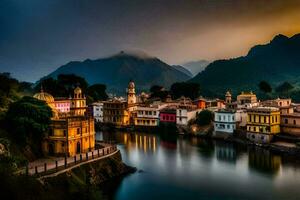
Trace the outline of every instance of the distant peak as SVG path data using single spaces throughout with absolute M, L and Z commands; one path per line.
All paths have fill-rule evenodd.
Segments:
M 272 43 L 278 43 L 279 41 L 279 43 L 287 41 L 289 38 L 286 36 L 282 34 L 279 34 L 275 36 L 271 42 Z
M 151 56 L 146 53 L 142 51 L 131 50 L 127 50 L 125 51 L 123 50 L 118 53 L 112 56 L 113 57 L 134 57 L 142 59 L 151 59 L 156 57 Z

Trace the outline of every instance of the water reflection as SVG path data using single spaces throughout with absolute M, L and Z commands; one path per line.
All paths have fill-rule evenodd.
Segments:
M 115 133 L 98 133 L 97 137 L 102 138 L 107 141 L 113 141 L 117 142 L 125 163 L 144 171 L 144 173 L 137 173 L 129 176 L 123 179 L 118 187 L 118 189 L 111 194 L 114 199 L 154 199 L 159 197 L 158 194 L 162 194 L 169 199 L 189 198 L 196 199 L 200 197 L 204 197 L 204 199 L 259 199 L 264 198 L 281 199 L 286 196 L 285 190 L 290 195 L 300 196 L 298 189 L 292 190 L 300 185 L 300 165 L 294 164 L 295 159 L 284 159 L 279 155 L 274 154 L 265 149 L 243 145 L 228 143 L 221 141 L 206 140 L 199 138 L 188 138 L 164 135 L 157 135 L 146 133 L 141 133 L 117 132 Z M 249 192 L 249 188 L 256 192 L 255 193 Z
M 275 155 L 273 154 L 268 150 L 258 147 L 253 147 L 251 148 L 250 148 L 248 153 L 249 155 L 249 166 L 250 168 L 262 173 L 274 175 L 274 176 L 279 172 L 281 165 L 281 158 L 279 155 Z

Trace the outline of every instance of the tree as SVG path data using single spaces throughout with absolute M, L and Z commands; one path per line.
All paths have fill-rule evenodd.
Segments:
M 259 86 L 259 89 L 263 92 L 267 94 L 267 93 L 271 93 L 272 92 L 272 88 L 269 83 L 265 81 L 261 81 L 258 86 Z
M 41 148 L 41 142 L 49 128 L 50 122 L 52 115 L 52 109 L 44 102 L 31 97 L 26 96 L 19 100 L 15 102 L 10 105 L 6 115 L 6 123 L 7 127 L 6 128 L 12 140 L 13 140 L 18 144 L 23 147 L 27 146 L 27 145 L 31 147 L 34 152 L 38 155 L 41 151 L 40 146 Z
M 0 73 L 0 107 L 4 107 L 6 108 L 11 101 L 17 99 L 18 99 L 17 91 L 18 91 L 19 84 L 18 80 L 15 79 L 10 76 L 10 73 Z
M 177 82 L 177 83 L 172 84 L 170 91 L 173 97 L 174 98 L 176 99 L 181 97 L 182 96 L 188 97 L 192 99 L 199 97 L 200 91 L 200 85 L 196 83 L 181 82 Z
M 150 89 L 151 94 L 152 93 L 156 93 L 164 90 L 165 89 L 161 86 L 157 85 L 153 85 Z
M 280 94 L 285 96 L 286 97 L 287 97 L 289 93 L 294 87 L 295 86 L 292 86 L 289 82 L 285 82 L 283 83 L 276 88 L 276 92 Z
M 39 92 L 43 87 L 44 91 L 45 91 L 49 93 L 55 97 L 68 97 L 68 96 L 73 94 L 73 90 L 78 86 L 85 92 L 86 92 L 88 85 L 87 81 L 83 78 L 79 76 L 72 74 L 61 74 L 57 76 L 57 80 L 51 77 L 40 80 L 39 84 L 36 85 L 35 90 L 37 92 Z
M 209 125 L 213 119 L 213 113 L 211 111 L 207 110 L 204 110 L 200 112 L 196 117 L 196 123 L 200 125 Z
M 151 94 L 151 98 L 156 98 L 165 99 L 169 93 L 168 91 L 164 89 L 164 87 L 157 85 L 153 85 L 150 89 Z
M 88 87 L 87 90 L 87 95 L 92 98 L 90 99 L 93 101 L 98 101 L 107 100 L 108 96 L 106 92 L 106 85 L 102 84 L 95 84 L 93 85 Z

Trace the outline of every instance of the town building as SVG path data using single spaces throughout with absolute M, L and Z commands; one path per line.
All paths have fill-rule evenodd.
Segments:
M 295 113 L 289 114 L 282 114 L 281 117 L 281 131 L 283 134 L 292 135 L 290 136 L 300 137 L 300 113 L 296 112 Z
M 188 123 L 188 113 L 187 109 L 178 108 L 177 110 L 176 108 L 176 124 L 179 125 L 187 125 Z
M 154 127 L 159 125 L 159 111 L 157 107 L 137 106 L 137 108 L 135 112 L 134 123 L 135 126 L 150 127 Z
M 257 102 L 257 98 L 255 94 L 252 92 L 242 92 L 241 94 L 237 96 L 237 102 L 239 105 L 248 104 L 252 104 Z
M 292 106 L 292 102 L 290 98 L 284 99 L 276 98 L 278 99 L 264 101 L 260 103 L 264 106 L 275 107 L 276 107 L 280 109 L 280 113 L 284 115 L 289 114 L 290 114 L 294 113 L 294 106 Z
M 116 100 L 109 100 L 103 102 L 103 122 L 106 123 L 110 123 L 116 126 L 125 126 L 129 125 L 130 122 L 130 118 L 128 110 L 127 102 Z
M 236 107 L 239 109 L 246 109 L 256 107 L 260 106 L 259 105 L 259 101 L 258 103 L 256 95 L 252 92 L 242 92 L 241 94 L 237 96 L 237 100 L 236 105 L 237 103 Z
M 257 143 L 268 143 L 272 140 L 273 136 L 279 133 L 280 133 L 280 112 L 279 108 L 271 107 L 255 107 L 257 108 L 253 108 L 247 109 L 247 137 L 248 139 Z
M 216 111 L 214 117 L 214 134 L 216 135 L 219 133 L 226 133 L 230 135 L 232 135 L 237 128 L 246 126 L 247 117 L 247 113 L 243 110 L 223 109 L 219 109 L 221 110 Z
M 228 90 L 225 95 L 225 103 L 227 104 L 231 104 L 232 102 L 232 96 L 230 92 Z
M 102 124 L 103 120 L 103 102 L 95 102 L 91 104 L 92 114 L 95 120 L 95 122 L 101 122 Z
M 196 104 L 197 109 L 205 109 L 206 107 L 206 100 L 202 97 L 199 98 L 195 100 L 194 101 L 195 106 Z
M 137 102 L 137 99 L 135 91 L 135 84 L 131 79 L 128 85 L 127 92 L 127 103 L 128 107 L 134 106 Z
M 42 147 L 44 154 L 49 155 L 57 155 L 72 156 L 78 153 L 82 153 L 87 152 L 95 148 L 95 142 L 94 119 L 87 112 L 86 100 L 82 93 L 81 89 L 78 86 L 74 91 L 74 96 L 70 100 L 70 111 L 68 112 L 63 109 L 56 109 L 55 105 L 59 105 L 61 102 L 60 98 L 57 103 L 53 96 L 41 90 L 41 92 L 34 95 L 34 97 L 40 100 L 44 101 L 51 107 L 54 114 L 51 122 L 50 129 L 43 142 Z
M 54 105 L 54 106 L 58 112 L 63 113 L 68 113 L 70 112 L 71 102 L 71 98 L 55 98 Z
M 174 108 L 163 108 L 165 109 L 160 110 L 159 117 L 161 125 L 162 124 L 172 124 L 176 125 L 176 109 Z

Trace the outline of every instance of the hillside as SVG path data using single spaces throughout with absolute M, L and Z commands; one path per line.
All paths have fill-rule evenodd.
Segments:
M 193 75 L 189 70 L 182 66 L 178 65 L 173 65 L 171 66 L 181 72 L 185 73 L 187 76 L 192 77 L 193 77 Z
M 157 84 L 168 88 L 172 83 L 180 81 L 185 81 L 192 77 L 184 73 L 163 62 L 157 58 L 141 56 L 122 52 L 111 57 L 94 60 L 88 59 L 82 62 L 78 61 L 74 61 L 60 67 L 45 77 L 51 77 L 56 78 L 60 74 L 75 74 L 86 79 L 89 84 L 101 83 L 106 84 L 109 92 L 123 94 L 127 85 L 129 80 L 132 79 L 135 81 L 138 90 L 148 90 L 152 85 Z
M 230 89 L 235 93 L 244 90 L 251 90 L 255 91 L 258 90 L 257 85 L 262 80 L 268 81 L 274 87 L 283 82 L 287 81 L 295 85 L 300 85 L 300 33 L 289 38 L 283 35 L 276 35 L 268 44 L 253 46 L 246 56 L 227 60 L 218 60 L 208 65 L 207 68 L 189 81 L 196 82 L 203 86 L 207 93 L 213 93 L 217 95 L 223 95 L 226 90 Z
M 208 65 L 210 62 L 206 60 L 199 60 L 197 61 L 193 61 L 182 64 L 182 66 L 189 70 L 192 74 L 194 76 L 198 74 L 198 73 L 203 71 Z

